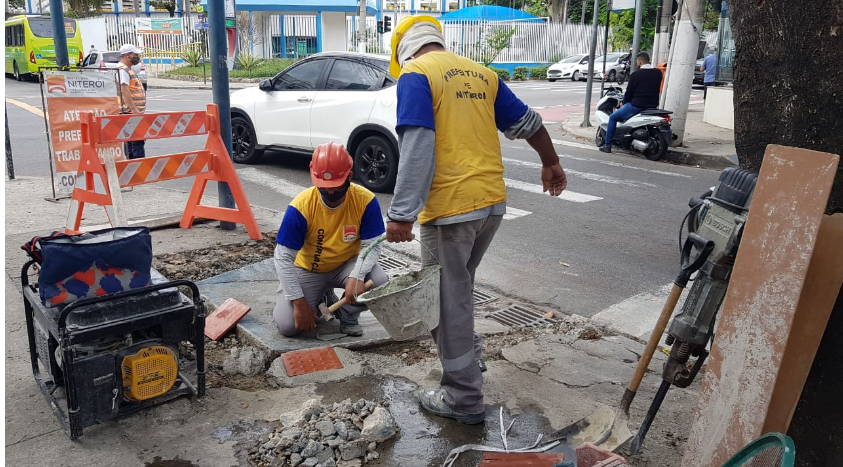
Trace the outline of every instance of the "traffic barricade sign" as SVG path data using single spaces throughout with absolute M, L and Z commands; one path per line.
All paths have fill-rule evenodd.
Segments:
M 259 228 L 220 133 L 219 112 L 216 104 L 209 104 L 206 111 L 171 112 L 98 116 L 88 112 L 81 114 L 82 152 L 66 224 L 66 233 L 79 233 L 85 203 L 103 206 L 112 226 L 125 226 L 128 222 L 124 212 L 121 188 L 189 177 L 195 177 L 180 223 L 181 228 L 190 228 L 197 217 L 243 224 L 251 239 L 258 240 L 262 238 Z M 196 151 L 117 161 L 109 151 L 97 152 L 97 146 L 132 141 L 192 136 L 207 135 L 206 148 Z M 236 204 L 235 209 L 200 204 L 209 180 L 228 184 Z

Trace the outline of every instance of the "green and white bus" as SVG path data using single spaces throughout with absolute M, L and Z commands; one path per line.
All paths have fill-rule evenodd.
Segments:
M 30 74 L 38 74 L 39 67 L 56 66 L 55 50 L 52 21 L 49 16 L 27 15 L 20 15 L 8 19 L 5 23 L 6 44 L 5 53 L 5 73 L 13 75 L 17 81 Z M 84 50 L 81 35 L 76 20 L 68 18 L 65 22 L 69 63 L 72 67 L 82 62 Z

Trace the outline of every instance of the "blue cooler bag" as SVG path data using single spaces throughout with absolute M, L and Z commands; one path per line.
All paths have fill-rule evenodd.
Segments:
M 63 236 L 39 239 L 42 258 L 39 279 L 39 291 L 42 302 L 48 307 L 59 307 L 79 299 L 94 297 L 147 286 L 151 283 L 150 273 L 152 260 L 151 236 L 147 227 L 136 228 L 111 228 L 74 236 Z

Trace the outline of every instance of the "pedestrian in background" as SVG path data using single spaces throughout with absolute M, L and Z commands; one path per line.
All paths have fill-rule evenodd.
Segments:
M 701 69 L 704 73 L 704 101 L 707 97 L 707 88 L 710 86 L 715 86 L 715 76 L 717 61 L 717 48 L 716 46 L 712 48 L 712 53 L 705 57 Z
M 142 82 L 134 71 L 132 67 L 140 62 L 141 50 L 131 44 L 125 44 L 120 49 L 121 60 L 118 66 L 118 81 L 120 86 L 121 114 L 144 114 L 146 105 L 146 97 Z M 128 159 L 145 158 L 145 140 L 125 142 L 125 154 Z

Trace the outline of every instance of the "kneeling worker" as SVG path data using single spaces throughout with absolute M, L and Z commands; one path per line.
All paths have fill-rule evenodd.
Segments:
M 353 161 L 343 145 L 327 143 L 317 147 L 313 154 L 310 169 L 313 187 L 306 189 L 293 199 L 286 211 L 276 239 L 275 265 L 280 281 L 277 302 L 273 314 L 274 321 L 281 334 L 288 336 L 315 329 L 318 306 L 323 296 L 331 294 L 333 288 L 344 288 L 347 303 L 334 313 L 339 319 L 341 332 L 351 336 L 362 336 L 362 328 L 358 322 L 359 315 L 366 307 L 356 303 L 356 297 L 365 291 L 365 282 L 371 279 L 376 287 L 389 279 L 377 262 L 381 246 L 376 245 L 363 260 L 358 255 L 385 231 L 381 210 L 376 196 L 364 187 L 351 183 Z

